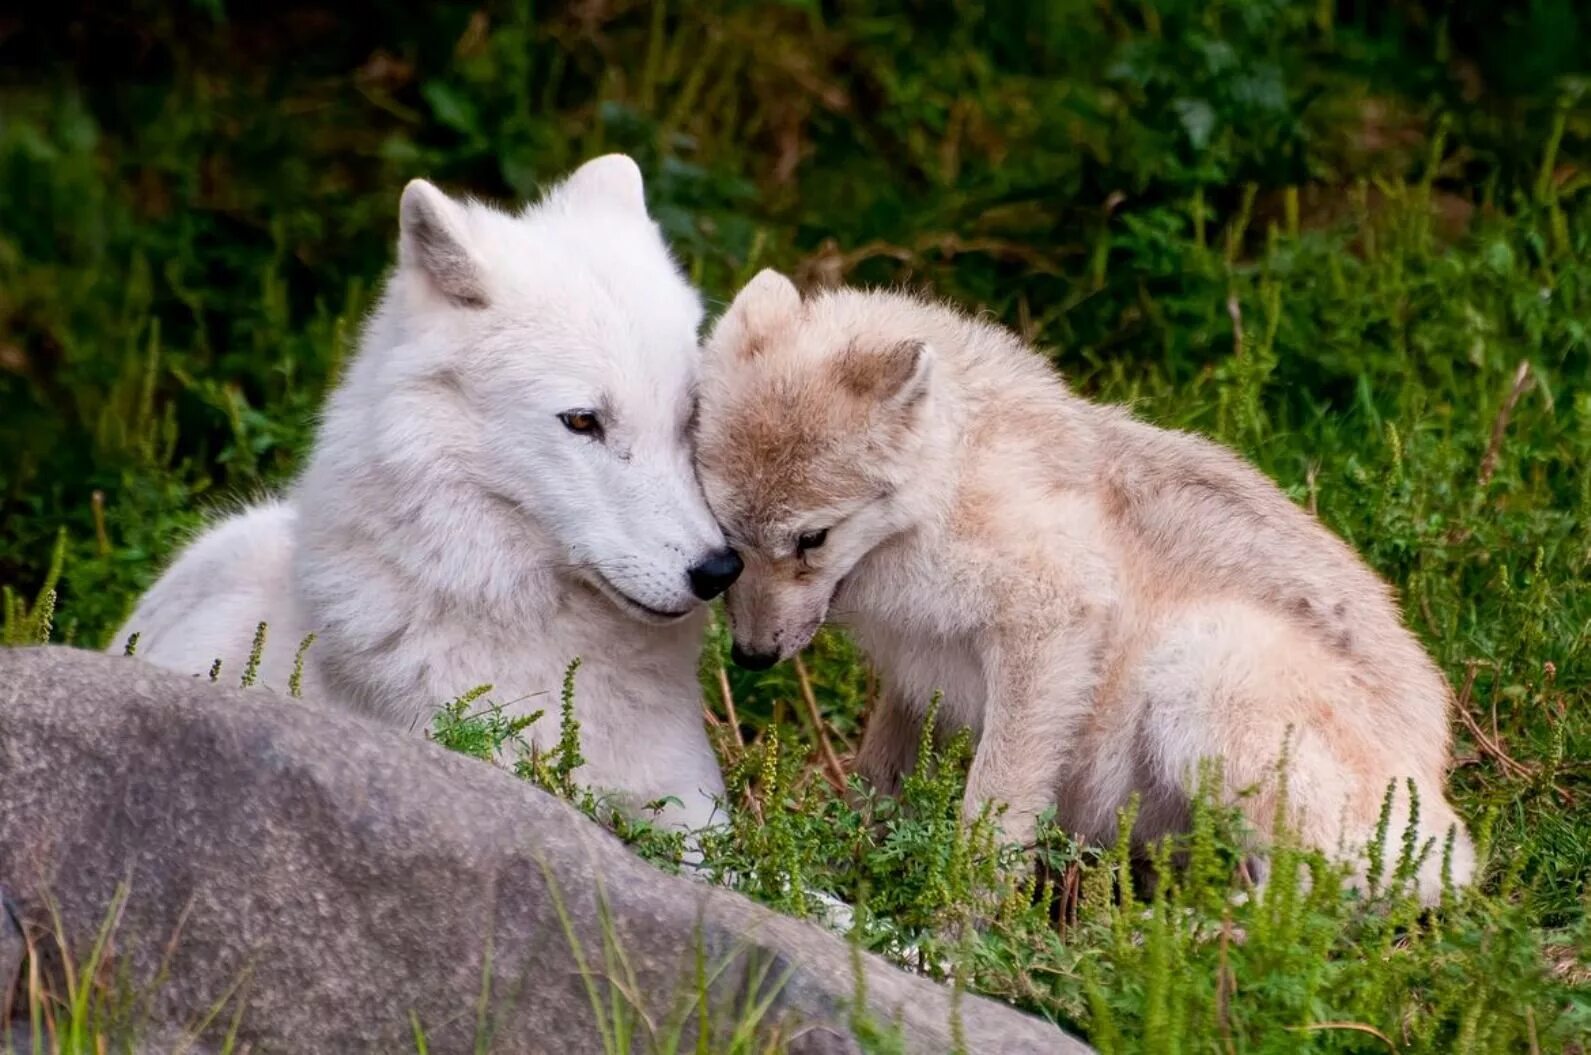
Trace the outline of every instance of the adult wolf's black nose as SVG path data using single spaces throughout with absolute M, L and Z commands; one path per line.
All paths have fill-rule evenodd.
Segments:
M 725 547 L 689 569 L 688 576 L 692 590 L 696 596 L 703 600 L 709 600 L 724 592 L 738 577 L 743 569 L 742 559 L 734 549 Z
M 763 670 L 771 667 L 778 662 L 779 657 L 777 653 L 754 653 L 743 650 L 738 643 L 734 643 L 731 650 L 731 657 L 734 663 L 741 667 L 752 670 Z

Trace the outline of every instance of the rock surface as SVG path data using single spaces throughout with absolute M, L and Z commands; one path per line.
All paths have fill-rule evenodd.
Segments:
M 0 1030 L 11 1015 L 11 1004 L 21 985 L 21 973 L 25 952 L 25 941 L 20 922 L 20 914 L 4 887 L 0 884 Z
M 750 993 L 773 993 L 767 1022 L 778 1022 L 797 1053 L 857 1051 L 848 1009 L 859 963 L 873 1020 L 899 1023 L 910 1053 L 950 1051 L 956 1013 L 969 1051 L 1086 1053 L 1089 1049 L 1052 1026 L 984 998 L 963 997 L 955 1011 L 949 990 L 851 950 L 814 926 L 766 911 L 737 895 L 657 871 L 568 806 L 501 771 L 341 712 L 331 712 L 261 690 L 227 690 L 130 660 L 62 648 L 0 650 L 0 884 L 15 902 L 24 927 L 42 934 L 58 912 L 67 945 L 83 956 L 122 888 L 126 895 L 113 940 L 113 974 L 136 991 L 150 990 L 144 1015 L 152 1036 L 214 1017 L 220 1031 L 239 1013 L 239 1038 L 257 1052 L 415 1051 L 413 1022 L 422 1025 L 429 1052 L 602 1052 L 602 1035 L 573 946 L 577 942 L 605 1004 L 611 968 L 659 1027 L 692 996 L 698 953 L 715 976 L 709 1003 L 721 1025 Z

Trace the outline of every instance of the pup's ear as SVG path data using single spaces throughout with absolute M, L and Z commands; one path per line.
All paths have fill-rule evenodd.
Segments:
M 417 276 L 439 295 L 456 306 L 479 309 L 488 304 L 483 267 L 470 248 L 465 218 L 459 205 L 429 182 L 416 178 L 405 187 L 400 204 L 400 268 Z
M 715 350 L 729 353 L 736 358 L 751 359 L 759 355 L 771 333 L 797 321 L 803 308 L 798 288 L 786 277 L 773 269 L 763 269 L 738 293 L 715 327 L 709 345 Z
M 647 215 L 642 174 L 634 161 L 627 155 L 615 153 L 598 157 L 583 164 L 570 175 L 561 188 L 563 194 L 593 202 L 604 202 L 612 206 L 644 216 Z
M 841 353 L 837 365 L 839 378 L 846 389 L 858 397 L 872 400 L 893 408 L 902 409 L 915 405 L 926 393 L 932 377 L 934 354 L 928 343 L 917 340 L 908 340 L 891 344 L 870 346 L 853 342 Z

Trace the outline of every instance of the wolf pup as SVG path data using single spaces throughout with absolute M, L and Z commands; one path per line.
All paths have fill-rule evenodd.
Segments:
M 1388 856 L 1395 855 L 1410 812 L 1407 780 L 1418 789 L 1418 833 L 1432 844 L 1416 877 L 1423 898 L 1438 897 L 1446 839 L 1455 882 L 1474 872 L 1473 847 L 1442 791 L 1449 752 L 1448 685 L 1401 619 L 1389 589 L 1349 548 L 1245 462 L 1204 438 L 1154 427 L 1071 394 L 1047 363 L 1006 330 L 903 294 L 841 290 L 803 299 L 786 277 L 764 270 L 734 300 L 706 343 L 697 462 L 709 503 L 747 567 L 727 596 L 737 661 L 758 669 L 798 652 L 830 614 L 850 629 L 881 671 L 886 691 L 855 759 L 859 772 L 888 792 L 913 765 L 924 711 L 935 690 L 944 692 L 940 719 L 948 728 L 971 727 L 978 740 L 964 810 L 1002 802 L 1007 836 L 1029 841 L 1038 815 L 1053 805 L 1060 823 L 1092 840 L 1112 840 L 1117 812 L 1135 791 L 1142 797 L 1136 837 L 1147 842 L 1186 824 L 1189 787 L 1203 758 L 1222 758 L 1229 787 L 1262 789 L 1239 800 L 1252 825 L 1269 832 L 1276 805 L 1275 765 L 1287 740 L 1290 802 L 1303 839 L 1363 864 L 1389 784 L 1397 783 Z
M 308 468 L 288 497 L 246 509 L 202 533 L 145 595 L 113 646 L 138 631 L 140 657 L 176 670 L 203 671 L 218 656 L 235 677 L 245 664 L 257 623 L 269 622 L 260 680 L 284 689 L 302 636 L 316 634 L 303 665 L 304 692 L 412 728 L 424 728 L 443 701 L 486 683 L 511 714 L 556 708 L 560 679 L 571 660 L 582 658 L 575 698 L 586 781 L 640 803 L 670 796 L 681 802 L 663 817 L 685 827 L 707 823 L 723 781 L 703 728 L 697 666 L 708 600 L 723 591 L 742 567 L 705 505 L 695 474 L 690 441 L 702 310 L 646 211 L 641 174 L 629 157 L 596 158 L 517 216 L 448 197 L 423 180 L 408 184 L 401 198 L 398 265 L 328 406 Z M 529 738 L 544 749 L 556 735 L 555 719 L 532 724 Z

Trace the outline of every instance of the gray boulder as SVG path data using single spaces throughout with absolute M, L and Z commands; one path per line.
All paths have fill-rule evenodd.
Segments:
M 414 1023 L 421 1025 L 429 1052 L 602 1052 L 604 1039 L 590 990 L 609 1007 L 610 981 L 662 1032 L 690 1006 L 700 968 L 710 980 L 708 1004 L 719 1029 L 749 1000 L 768 999 L 765 1024 L 778 1027 L 796 1052 L 856 1052 L 850 1007 L 859 969 L 868 1017 L 901 1028 L 908 1052 L 951 1051 L 954 1018 L 970 1052 L 1088 1052 L 1055 1027 L 985 998 L 964 997 L 849 948 L 841 939 L 724 891 L 656 871 L 570 807 L 499 770 L 366 721 L 259 690 L 228 690 L 131 660 L 60 648 L 0 650 L 0 878 L 26 928 L 43 935 L 56 915 L 67 947 L 85 954 L 121 889 L 125 895 L 112 943 L 109 976 L 139 997 L 139 1015 L 153 1037 L 211 1020 L 211 1040 L 237 1021 L 238 1039 L 255 1052 L 414 1052 Z M 692 1038 L 700 1020 L 693 1013 L 683 1031 Z M 11 947 L 0 936 L 0 973 Z
M 21 984 L 21 971 L 26 950 L 24 933 L 21 928 L 20 915 L 4 887 L 0 884 L 0 1030 L 11 1015 L 11 1003 Z

